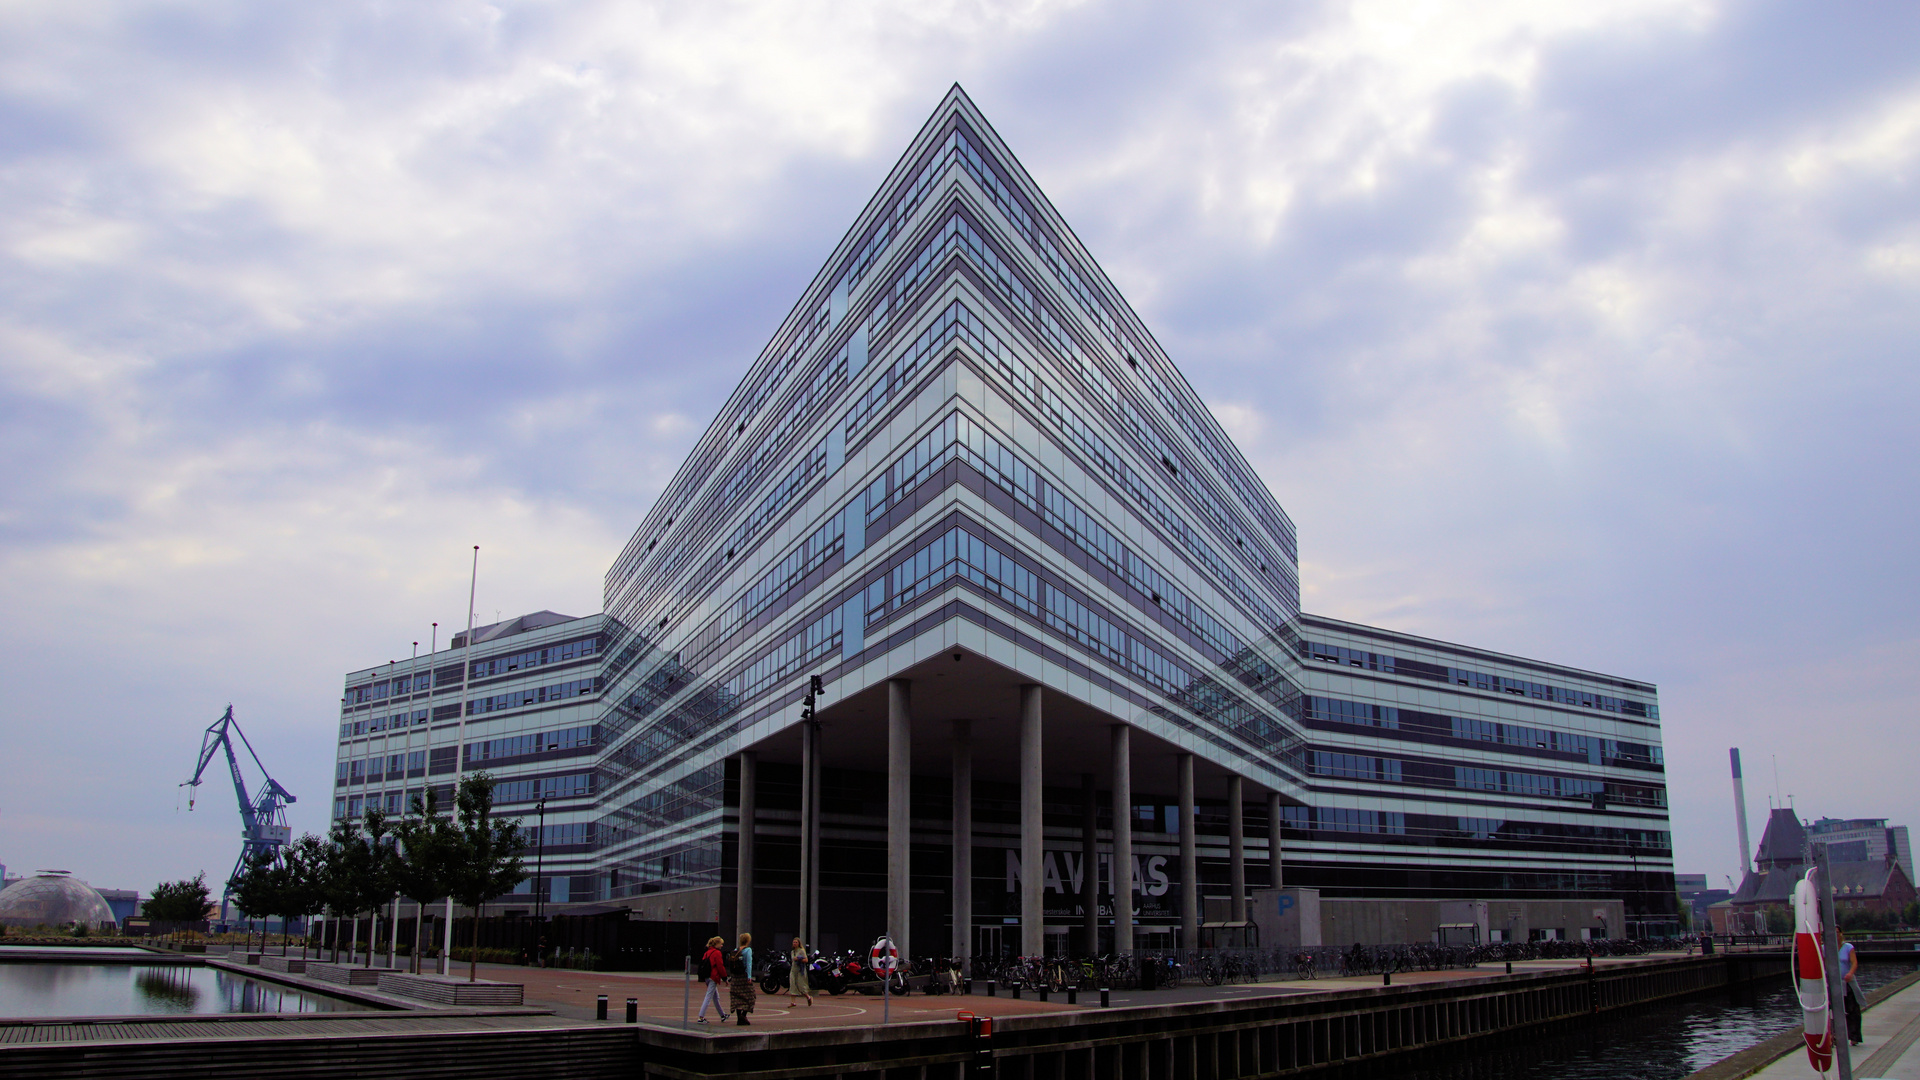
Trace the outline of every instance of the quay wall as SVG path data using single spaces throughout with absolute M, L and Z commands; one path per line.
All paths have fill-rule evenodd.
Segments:
M 357 1022 L 288 1019 L 260 1026 L 260 1036 L 195 1037 L 191 1021 L 152 1025 L 150 1038 L 129 1031 L 108 1042 L 82 1030 L 17 1033 L 0 1024 L 0 1074 L 49 1078 L 92 1075 L 254 1077 L 267 1062 L 276 1077 L 441 1076 L 607 1080 L 645 1076 L 673 1080 L 874 1078 L 1040 1080 L 1093 1077 L 1127 1080 L 1241 1080 L 1286 1076 L 1493 1035 L 1573 1022 L 1604 1012 L 1779 975 L 1779 957 L 1760 953 L 1607 963 L 1593 968 L 1538 970 L 1506 975 L 1490 964 L 1486 976 L 1387 986 L 995 1018 L 990 1044 L 956 1021 L 777 1032 L 697 1033 L 648 1025 L 571 1023 L 548 1017 L 469 1019 L 467 1030 L 434 1030 L 455 1017 L 386 1013 Z M 525 1031 L 474 1028 L 475 1023 L 526 1026 Z

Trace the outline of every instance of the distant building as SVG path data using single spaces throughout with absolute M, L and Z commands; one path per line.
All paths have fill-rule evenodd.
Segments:
M 1714 932 L 1763 932 L 1766 928 L 1765 911 L 1771 907 L 1790 908 L 1792 888 L 1811 864 L 1814 836 L 1789 808 L 1773 809 L 1762 837 L 1756 864 L 1724 905 L 1714 904 L 1711 910 Z M 1917 897 L 1912 880 L 1894 858 L 1836 860 L 1830 861 L 1837 911 L 1860 909 L 1877 912 L 1901 911 Z M 1844 835 L 1844 830 L 1830 830 L 1820 836 Z
M 374 806 L 395 817 L 406 813 L 431 776 L 444 811 L 451 812 L 459 733 L 464 723 L 467 737 L 463 771 L 487 770 L 496 780 L 495 813 L 519 819 L 529 840 L 527 881 L 503 903 L 530 907 L 535 888 L 551 903 L 595 899 L 598 867 L 588 856 L 601 824 L 595 761 L 603 736 L 600 713 L 602 616 L 579 618 L 543 611 L 475 628 L 470 652 L 462 631 L 440 649 L 414 661 L 380 665 L 347 674 L 338 734 L 333 818 L 357 818 Z M 462 710 L 463 662 L 472 665 L 463 680 L 469 696 Z
M 139 914 L 140 894 L 137 890 L 100 889 L 96 890 L 107 903 L 117 922 L 122 923 Z
M 1674 879 L 1676 891 L 1681 900 L 1692 908 L 1694 928 L 1705 929 L 1710 921 L 1709 909 L 1714 905 L 1729 898 L 1733 894 L 1727 889 L 1709 888 L 1707 874 L 1676 874 Z
M 1836 862 L 1882 862 L 1890 858 L 1897 863 L 1910 881 L 1916 880 L 1907 826 L 1889 827 L 1886 819 L 1849 819 L 1821 818 L 1808 828 L 1810 842 L 1827 844 L 1830 859 Z

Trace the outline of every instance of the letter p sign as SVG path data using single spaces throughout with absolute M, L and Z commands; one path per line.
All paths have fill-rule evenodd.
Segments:
M 1294 896 L 1284 894 L 1278 897 L 1278 911 L 1281 916 L 1285 916 L 1297 902 Z

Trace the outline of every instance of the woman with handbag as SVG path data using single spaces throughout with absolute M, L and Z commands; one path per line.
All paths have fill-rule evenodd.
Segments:
M 749 1026 L 748 1014 L 754 1011 L 758 991 L 752 979 L 753 963 L 750 933 L 743 932 L 738 935 L 738 947 L 730 958 L 729 969 L 729 996 L 730 1010 L 738 1016 L 738 1026 Z
M 808 970 L 811 962 L 808 949 L 798 936 L 792 939 L 789 955 L 790 966 L 789 983 L 790 1000 L 788 1008 L 796 1007 L 799 998 L 804 997 L 810 1008 L 814 1003 L 808 979 Z

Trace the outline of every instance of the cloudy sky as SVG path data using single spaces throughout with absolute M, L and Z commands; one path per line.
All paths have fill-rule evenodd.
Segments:
M 1737 874 L 1725 749 L 1744 748 L 1756 836 L 1775 783 L 1805 815 L 1875 815 L 1917 826 L 1915 531 L 1920 260 L 1920 9 L 1911 5 L 1671 2 L 1149 4 L 37 3 L 0 4 L 0 739 L 0 863 L 66 867 L 106 888 L 229 868 L 237 846 L 232 798 L 216 784 L 190 815 L 179 797 L 203 728 L 231 702 L 309 830 L 325 824 L 340 676 L 464 619 L 468 549 L 481 544 L 480 615 L 599 611 L 600 575 L 753 357 L 951 82 L 963 84 L 1156 333 L 1298 523 L 1309 610 L 1658 682 L 1662 693 L 1679 870 Z

